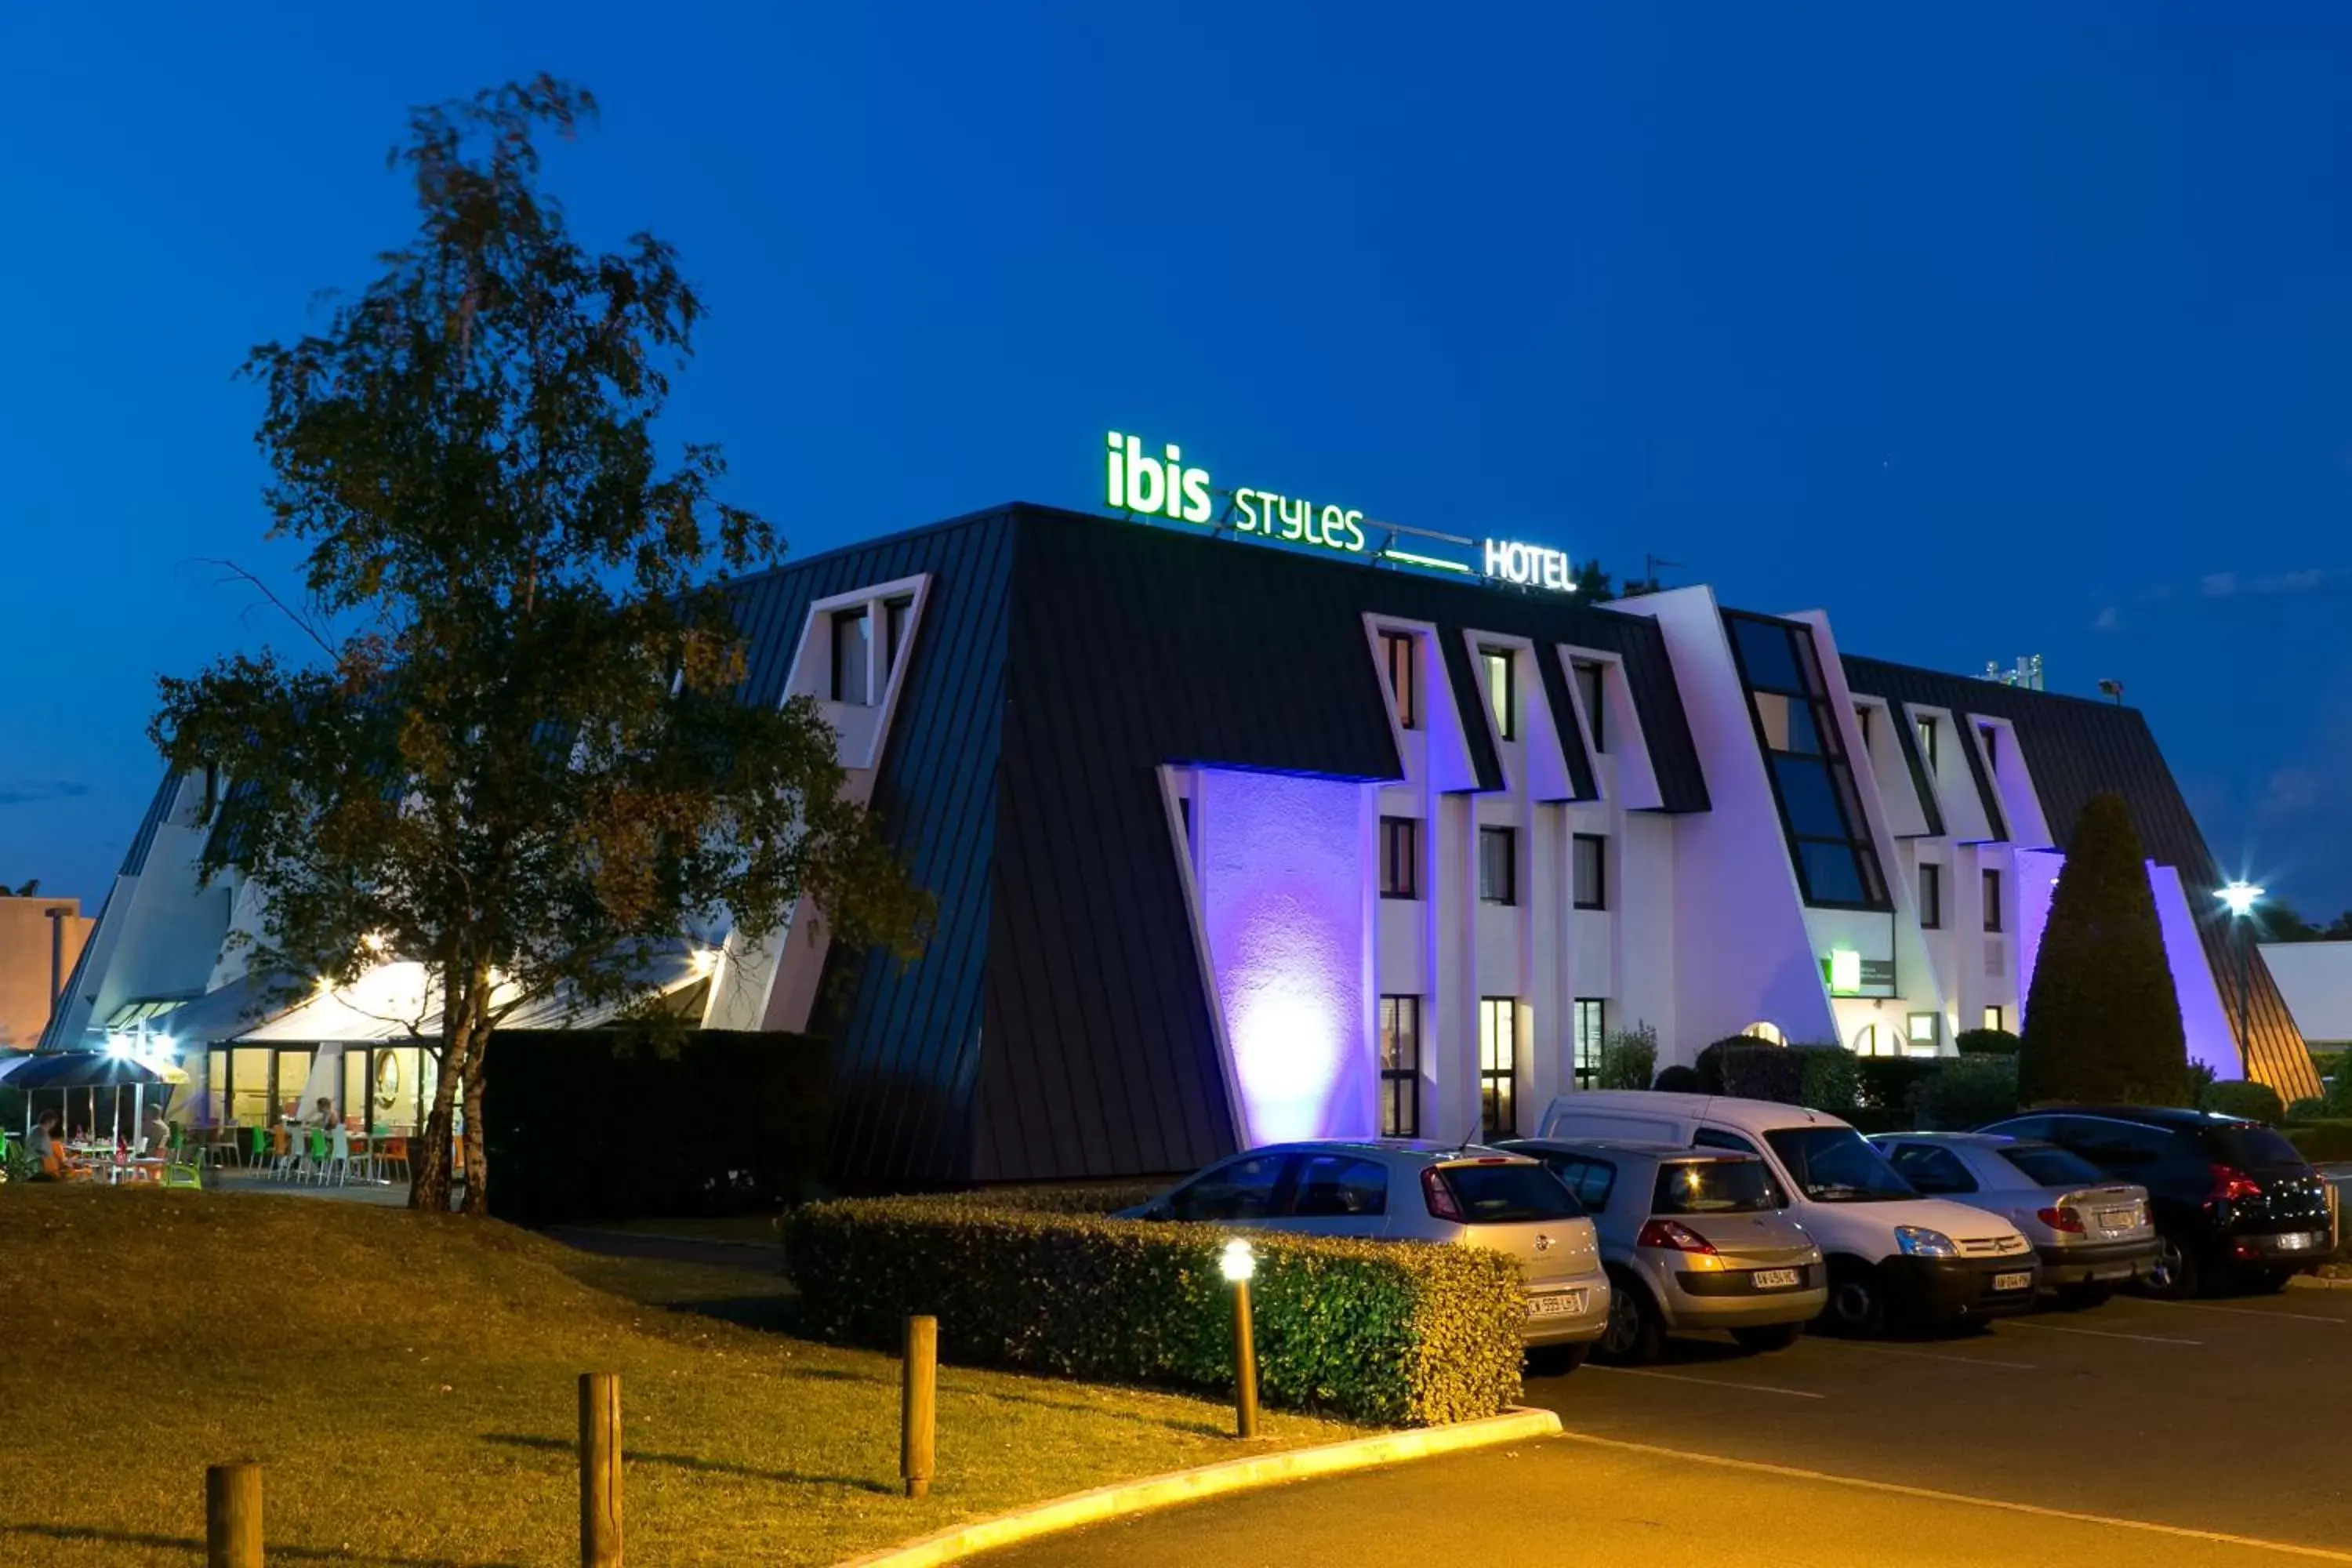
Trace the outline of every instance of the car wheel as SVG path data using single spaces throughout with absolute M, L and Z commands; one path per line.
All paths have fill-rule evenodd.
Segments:
M 1887 1310 L 1883 1287 L 1875 1268 L 1854 1260 L 1838 1260 L 1832 1263 L 1829 1299 L 1822 1319 L 1838 1332 L 1858 1337 L 1874 1337 L 1885 1332 Z
M 2201 1285 L 2201 1272 L 2194 1250 L 2173 1235 L 2159 1232 L 2159 1251 L 2156 1266 L 2144 1279 L 2143 1288 L 2147 1293 L 2163 1299 L 2181 1299 L 2198 1295 Z
M 1528 1347 L 1526 1353 L 1527 1369 L 1532 1374 L 1539 1376 L 1562 1376 L 1572 1373 L 1585 1363 L 1593 1348 L 1590 1341 L 1570 1344 L 1550 1344 Z
M 1627 1277 L 1612 1274 L 1609 1317 L 1599 1347 L 1603 1361 L 1619 1364 L 1642 1364 L 1657 1359 L 1663 1349 L 1664 1331 L 1657 1312 L 1644 1289 Z
M 1767 1352 L 1783 1350 L 1794 1344 L 1801 1335 L 1803 1325 L 1799 1322 L 1735 1328 L 1731 1331 L 1733 1339 L 1742 1348 L 1752 1352 Z

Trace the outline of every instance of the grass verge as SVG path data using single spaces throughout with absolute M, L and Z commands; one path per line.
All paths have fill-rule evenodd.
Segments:
M 631 1561 L 658 1563 L 820 1563 L 1073 1490 L 1258 1451 L 1354 1435 L 1338 1424 L 1273 1415 L 1255 1447 L 1233 1442 L 1224 1406 L 1185 1397 L 945 1367 L 940 1375 L 938 1480 L 921 1503 L 897 1496 L 897 1365 L 891 1358 L 811 1343 L 777 1333 L 782 1282 L 744 1271 L 580 1254 L 497 1224 L 270 1196 L 8 1186 L 0 1194 L 0 1408 L 10 1412 L 0 1509 L 0 1564 L 199 1563 L 204 1465 L 248 1457 L 264 1463 L 271 1561 L 409 1567 L 560 1563 L 576 1552 L 575 1375 L 585 1369 L 621 1373 L 626 1428 L 625 1508 Z

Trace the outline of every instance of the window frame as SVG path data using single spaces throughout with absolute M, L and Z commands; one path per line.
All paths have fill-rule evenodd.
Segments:
M 1480 1137 L 1484 1141 L 1517 1136 L 1517 996 L 1481 996 L 1479 1000 L 1479 1049 Z
M 1478 649 L 1487 680 L 1487 709 L 1499 740 L 1508 742 L 1519 740 L 1517 716 L 1518 708 L 1515 670 L 1515 650 L 1507 647 L 1482 644 Z
M 1381 1137 L 1421 1137 L 1422 1066 L 1419 994 L 1381 994 L 1378 1008 L 1378 1062 L 1381 1084 Z M 1409 1063 L 1404 1049 L 1391 1050 L 1391 1041 L 1411 1047 Z M 1409 1021 L 1409 1028 L 1396 1027 Z
M 1726 609 L 1720 615 L 1787 849 L 1806 907 L 1885 913 L 1895 909 L 1884 863 L 1863 805 L 1854 765 L 1836 718 L 1813 628 L 1805 623 Z M 1822 777 L 1822 792 L 1837 817 L 1838 833 L 1821 831 L 1826 824 L 1810 821 L 1801 832 L 1790 810 L 1798 779 L 1810 779 L 1816 769 Z M 1768 700 L 1788 705 L 1784 729 L 1790 746 L 1776 746 L 1764 719 Z M 1851 874 L 1853 898 L 1832 879 Z M 1811 750 L 1796 749 L 1801 720 Z
M 1478 900 L 1481 904 L 1497 907 L 1517 907 L 1517 832 L 1513 826 L 1480 824 L 1477 828 L 1478 863 Z M 1495 892 L 1489 879 L 1490 860 L 1489 845 L 1501 844 L 1503 851 L 1500 860 L 1502 886 L 1499 895 Z
M 874 697 L 869 689 L 872 637 L 871 605 L 861 605 L 828 612 L 829 689 L 831 701 L 854 706 L 871 706 Z M 851 625 L 859 627 L 856 649 L 861 657 L 856 661 L 857 697 L 847 697 L 842 642 L 844 633 Z
M 1607 1039 L 1607 998 L 1580 996 L 1571 999 L 1571 1080 L 1577 1089 L 1591 1089 L 1596 1082 L 1601 1057 Z M 1588 1017 L 1591 1026 L 1588 1039 Z
M 1409 731 L 1421 729 L 1418 699 L 1417 660 L 1418 635 L 1412 632 L 1382 627 L 1379 629 L 1384 678 L 1387 682 L 1392 712 L 1400 728 Z
M 1592 752 L 1604 755 L 1608 751 L 1604 716 L 1606 702 L 1606 666 L 1598 660 L 1570 659 L 1571 680 L 1575 683 L 1580 703 L 1583 707 Z
M 1418 901 L 1419 821 L 1416 817 L 1384 815 L 1380 817 L 1380 898 Z M 1402 856 L 1398 853 L 1402 840 Z
M 1605 835 L 1577 833 L 1571 835 L 1570 884 L 1571 908 L 1580 910 L 1606 910 L 1609 907 L 1609 882 L 1606 861 L 1608 838 Z M 1593 898 L 1587 900 L 1579 873 L 1587 845 L 1591 847 Z
M 1934 861 L 1922 861 L 1917 864 L 1919 924 L 1923 930 L 1942 930 L 1942 863 Z
M 882 605 L 885 637 L 884 677 L 886 683 L 898 668 L 899 658 L 906 646 L 906 634 L 911 626 L 914 600 L 912 595 L 898 595 L 884 601 Z
M 1989 934 L 2000 934 L 2003 932 L 2002 897 L 2002 879 L 2000 868 L 1980 868 L 1980 885 L 1983 897 L 1983 931 Z

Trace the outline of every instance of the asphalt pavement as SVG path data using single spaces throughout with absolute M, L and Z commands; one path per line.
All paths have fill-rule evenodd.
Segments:
M 1247 1564 L 1610 1562 L 1654 1563 L 2212 1563 L 2352 1561 L 2352 1441 L 2341 1394 L 2352 1382 L 2352 1290 L 2294 1289 L 2279 1296 L 2179 1304 L 2123 1298 L 2087 1312 L 2043 1312 L 1957 1339 L 1858 1342 L 1810 1336 L 1784 1352 L 1748 1356 L 1721 1340 L 1675 1341 L 1667 1361 L 1643 1370 L 1589 1367 L 1564 1378 L 1529 1380 L 1528 1401 L 1559 1412 L 1568 1436 L 1223 1500 L 1055 1537 L 982 1559 L 992 1564 Z

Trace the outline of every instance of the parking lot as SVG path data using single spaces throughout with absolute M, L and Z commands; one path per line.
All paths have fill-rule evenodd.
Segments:
M 1064 1563 L 1426 1562 L 1432 1551 L 1496 1563 L 1570 1556 L 1654 1563 L 2017 1563 L 2226 1564 L 2352 1560 L 2352 1440 L 2346 1439 L 2341 1393 L 2352 1377 L 2352 1289 L 2294 1288 L 2280 1295 L 2179 1304 L 2123 1297 L 2088 1312 L 2046 1311 L 1955 1338 L 1863 1342 L 1810 1335 L 1785 1352 L 1749 1357 L 1712 1338 L 1673 1342 L 1666 1360 L 1638 1371 L 1591 1365 L 1567 1376 L 1528 1381 L 1528 1401 L 1559 1412 L 1569 1437 L 1285 1489 L 1100 1527 L 989 1560 Z

